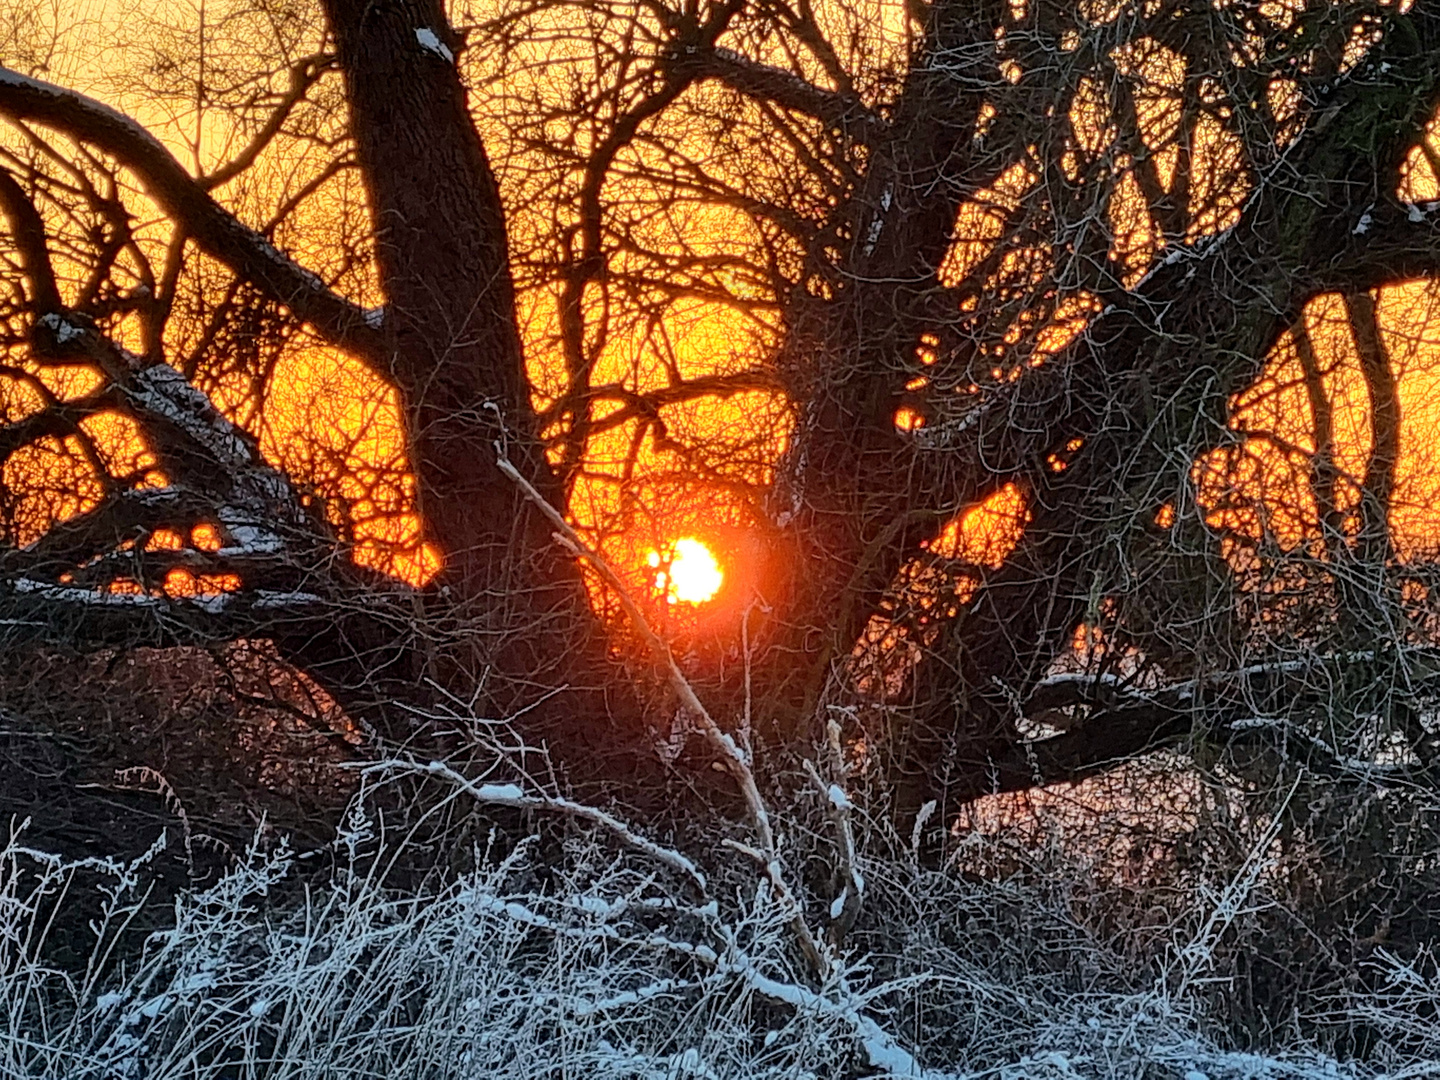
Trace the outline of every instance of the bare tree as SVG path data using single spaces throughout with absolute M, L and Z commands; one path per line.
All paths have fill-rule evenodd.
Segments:
M 1427 776 L 1438 759 L 1424 709 L 1436 691 L 1426 565 L 1390 542 L 1403 428 L 1399 372 L 1378 298 L 1388 286 L 1436 274 L 1436 234 L 1418 186 L 1440 85 L 1440 21 L 1424 3 L 977 3 L 882 4 L 545 2 L 446 12 L 437 0 L 323 3 L 325 33 L 313 31 L 304 6 L 266 0 L 224 9 L 252 20 L 246 61 L 207 70 L 203 52 L 151 67 L 154 100 L 195 96 L 192 164 L 115 108 L 41 78 L 44 49 L 14 43 L 0 82 L 0 204 L 8 224 L 3 630 L 7 644 L 272 640 L 351 703 L 385 701 L 430 684 L 588 741 L 605 718 L 636 737 L 685 705 L 649 667 L 536 505 L 566 508 L 598 547 L 635 535 L 648 516 L 690 521 L 719 504 L 734 574 L 725 605 L 674 626 L 671 643 L 719 724 L 748 726 L 772 745 L 817 738 L 840 715 L 883 769 L 901 812 L 1085 776 L 1168 743 L 1322 741 L 1340 769 L 1353 742 Z M 359 497 L 345 450 L 325 477 L 280 469 L 261 452 L 280 357 L 309 343 L 341 351 L 398 400 L 404 451 Z M 1294 536 L 1266 528 L 1284 493 L 1243 479 L 1257 440 L 1235 405 L 1289 349 L 1303 369 L 1306 509 Z M 1357 475 L 1343 475 L 1330 354 L 1310 341 L 1315 304 L 1342 295 L 1368 400 L 1369 448 Z M 440 568 L 423 586 L 404 585 L 350 559 L 379 488 L 403 493 Z M 725 350 L 677 343 L 677 327 L 723 310 Z M 121 462 L 96 433 L 98 419 L 132 429 L 144 450 Z M 174 570 L 227 582 L 220 593 L 165 590 Z M 338 234 L 302 264 L 307 213 Z M 291 167 L 290 188 L 254 179 Z M 228 142 L 199 128 L 219 116 Z

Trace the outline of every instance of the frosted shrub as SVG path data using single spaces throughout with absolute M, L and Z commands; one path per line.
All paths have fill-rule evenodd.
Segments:
M 965 912 L 1017 901 L 1034 905 L 1036 942 L 1063 916 L 1013 883 L 964 882 L 901 862 L 864 861 L 879 925 L 856 940 L 889 943 L 891 957 L 839 956 L 823 984 L 804 971 L 785 907 L 767 879 L 715 899 L 594 828 L 573 828 L 563 872 L 546 891 L 535 887 L 536 845 L 524 841 L 503 856 L 478 852 L 479 868 L 421 896 L 404 896 L 381 881 L 397 850 L 378 840 L 358 803 L 331 849 L 338 868 L 323 875 L 283 845 L 249 850 L 216 885 L 180 894 L 165 925 L 128 951 L 116 945 L 143 907 L 148 867 L 166 840 L 132 863 L 101 860 L 68 863 L 12 839 L 0 857 L 0 1069 L 6 1077 L 112 1078 L 341 1076 L 514 1078 L 573 1077 L 660 1079 L 885 1076 L 1028 1078 L 1069 1077 L 1367 1077 L 1379 1074 L 1299 1046 L 1264 1054 L 1238 1052 L 1217 1044 L 1192 985 L 1205 982 L 1206 952 L 1242 907 L 1258 873 L 1249 862 L 1230 888 L 1177 924 L 1168 967 L 1155 980 L 1136 972 L 1079 990 L 1064 972 L 1007 973 Z M 1391 992 L 1354 1007 L 1409 1048 L 1400 1076 L 1440 1075 L 1432 1018 L 1439 997 L 1433 967 L 1392 962 Z M 89 959 L 73 964 L 49 959 L 52 935 L 81 911 L 94 911 Z M 1115 966 L 1100 943 L 1079 942 L 1097 972 Z
M 789 968 L 782 914 L 763 888 L 745 902 L 740 918 L 722 923 L 714 905 L 692 905 L 664 894 L 648 876 L 589 848 L 592 873 L 584 887 L 549 896 L 517 889 L 532 854 L 528 843 L 429 897 L 404 898 L 379 886 L 376 875 L 389 851 L 349 862 L 323 886 L 308 885 L 280 902 L 275 888 L 297 868 L 286 847 L 251 852 L 215 886 L 177 898 L 171 928 L 148 936 L 138 962 L 116 966 L 104 979 L 59 969 L 42 960 L 46 934 L 64 914 L 65 890 L 79 872 L 100 876 L 105 899 L 92 968 L 102 966 L 106 945 L 140 903 L 142 864 L 70 864 L 13 843 L 4 852 L 0 1066 L 6 1076 L 122 1077 L 327 1075 L 525 1077 L 834 1076 L 853 1054 L 855 1017 L 808 1005 Z M 353 816 L 338 846 L 353 853 L 365 819 Z

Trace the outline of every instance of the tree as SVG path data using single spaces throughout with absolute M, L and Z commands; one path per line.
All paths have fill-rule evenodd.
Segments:
M 13 27 L 0 108 L 9 125 L 0 188 L 10 247 L 3 585 L 7 644 L 272 640 L 358 710 L 452 692 L 576 742 L 640 744 L 676 705 L 575 553 L 555 544 L 540 502 L 564 509 L 638 596 L 648 593 L 646 515 L 662 542 L 706 519 L 731 574 L 721 603 L 696 611 L 655 596 L 653 613 L 715 717 L 747 723 L 774 746 L 815 737 L 838 714 L 882 765 L 903 820 L 923 805 L 1085 776 L 1175 741 L 1272 748 L 1301 732 L 1341 767 L 1360 743 L 1428 776 L 1435 763 L 1429 562 L 1394 541 L 1403 494 L 1396 470 L 1422 418 L 1403 414 L 1396 286 L 1437 274 L 1433 117 L 1440 92 L 1440 20 L 1425 4 L 1323 3 L 876 3 L 499 4 L 476 19 L 431 0 L 325 1 L 323 36 L 300 4 L 251 0 L 199 30 L 243 46 L 229 65 L 187 45 L 156 46 L 145 93 L 194 125 L 191 168 L 128 115 L 35 75 L 48 53 Z M 388 469 L 357 475 L 354 446 L 287 472 L 260 451 L 284 355 L 317 342 L 343 353 L 398 402 L 404 445 Z M 402 585 L 373 553 L 385 498 L 420 529 L 392 543 L 413 570 Z M 1295 366 L 1304 398 L 1263 430 L 1245 402 L 1281 397 Z M 1359 436 L 1336 386 L 1356 363 L 1369 401 Z M 1338 295 L 1352 344 L 1318 345 L 1317 320 Z M 316 248 L 314 267 L 283 251 L 286 233 Z

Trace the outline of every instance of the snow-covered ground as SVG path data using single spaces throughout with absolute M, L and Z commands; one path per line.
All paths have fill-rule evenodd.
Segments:
M 1025 1078 L 1099 1077 L 1248 1078 L 1415 1077 L 1440 1075 L 1440 979 L 1433 965 L 1388 959 L 1390 989 L 1357 1006 L 1357 1017 L 1407 1047 L 1405 1056 L 1346 1063 L 1275 1030 L 1284 1044 L 1261 1050 L 1230 1047 L 1208 1011 L 1211 950 L 1250 902 L 1263 865 L 1248 859 L 1225 889 L 1184 899 L 1193 917 L 1176 920 L 1153 971 L 1122 971 L 1122 959 L 1076 929 L 1064 943 L 1066 914 L 1016 881 L 966 881 L 902 863 L 867 861 L 872 928 L 851 940 L 887 944 L 885 953 L 847 952 L 822 982 L 808 975 L 788 926 L 792 913 L 762 875 L 746 889 L 712 882 L 716 902 L 698 884 L 590 822 L 574 827 L 561 870 L 541 878 L 538 846 L 524 841 L 502 857 L 478 852 L 479 868 L 415 898 L 385 887 L 380 879 L 396 851 L 358 803 L 329 852 L 297 857 L 283 843 L 243 854 L 221 881 L 181 895 L 140 955 L 121 960 L 109 950 L 145 897 L 147 872 L 165 841 L 136 862 L 70 863 L 25 847 L 21 831 L 0 854 L 0 1075 L 19 1078 L 406 1077 L 794 1080 L 870 1076 Z M 89 963 L 47 961 L 46 936 L 95 912 Z M 994 911 L 1030 911 L 998 942 Z M 1039 962 L 1014 967 L 1028 947 Z M 1059 941 L 1069 960 L 1050 962 Z

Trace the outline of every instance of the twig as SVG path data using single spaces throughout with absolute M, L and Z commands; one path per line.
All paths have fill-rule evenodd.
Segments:
M 626 616 L 664 672 L 681 703 L 741 789 L 767 872 L 776 879 L 780 862 L 770 818 L 746 756 L 735 740 L 716 723 L 676 663 L 667 643 L 652 628 L 620 577 L 600 554 L 592 549 L 566 520 L 509 461 L 501 444 L 496 442 L 497 466 L 557 529 L 557 539 L 578 557 L 585 559 L 615 593 Z M 798 906 L 793 926 L 800 944 L 816 975 L 822 978 L 829 974 L 829 964 L 810 931 Z M 793 897 L 792 891 L 785 887 L 784 894 Z
M 809 758 L 804 760 L 804 768 L 824 800 L 836 834 L 842 883 L 841 892 L 831 904 L 831 940 L 838 948 L 858 918 L 863 904 L 865 884 L 857 866 L 856 846 L 850 817 L 852 804 L 842 784 L 846 774 L 840 742 L 840 725 L 832 717 L 827 724 L 827 742 L 831 759 L 831 768 L 836 780 L 827 784 Z
M 560 797 L 526 793 L 515 784 L 477 784 L 443 762 L 433 761 L 425 765 L 414 762 L 392 759 L 365 766 L 362 772 L 405 772 L 443 777 L 482 804 L 562 814 L 582 820 L 605 829 L 627 846 L 669 867 L 689 879 L 703 895 L 707 883 L 703 872 L 683 854 L 655 843 L 637 833 L 624 822 L 597 808 Z

